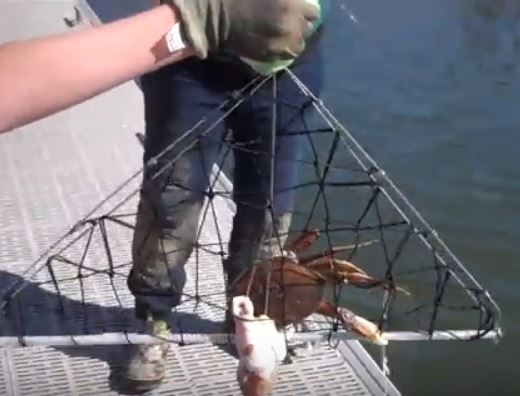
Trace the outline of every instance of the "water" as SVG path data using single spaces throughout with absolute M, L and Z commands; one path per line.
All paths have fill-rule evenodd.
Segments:
M 520 170 L 516 158 L 520 154 L 518 132 L 520 117 L 517 107 L 520 96 L 519 74 L 520 36 L 520 4 L 514 1 L 412 0 L 377 1 L 343 0 L 334 4 L 326 40 L 327 80 L 324 101 L 391 177 L 474 275 L 493 294 L 502 309 L 506 338 L 497 346 L 490 342 L 467 343 L 447 342 L 391 344 L 389 356 L 393 379 L 404 395 L 422 395 L 459 394 L 488 395 L 498 391 L 502 395 L 519 395 L 520 387 L 514 376 L 520 372 L 516 364 L 520 341 L 520 315 L 515 305 L 520 296 L 516 282 L 520 252 L 514 247 L 520 236 Z
M 516 362 L 520 349 L 520 313 L 514 308 L 520 293 L 516 283 L 520 252 L 514 247 L 520 236 L 520 169 L 518 165 L 520 113 L 517 108 L 520 97 L 519 67 L 520 41 L 520 3 L 510 0 L 333 0 L 325 41 L 327 59 L 326 86 L 322 99 L 385 170 L 473 274 L 492 294 L 501 306 L 506 337 L 498 346 L 486 341 L 471 343 L 445 342 L 392 344 L 389 349 L 392 379 L 405 396 L 434 396 L 451 393 L 459 395 L 489 395 L 498 392 L 501 396 L 520 395 L 520 385 L 515 378 L 520 372 Z M 132 2 L 89 0 L 104 22 L 146 8 L 144 0 Z

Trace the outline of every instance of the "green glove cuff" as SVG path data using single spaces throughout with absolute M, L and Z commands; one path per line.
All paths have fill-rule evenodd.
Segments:
M 251 68 L 261 75 L 266 76 L 276 73 L 288 67 L 295 61 L 294 59 L 288 60 L 277 60 L 270 62 L 260 62 L 245 58 L 241 58 L 243 62 L 247 63 Z M 308 2 L 316 6 L 320 11 L 320 17 L 314 25 L 313 29 L 310 34 L 306 37 L 307 39 L 318 29 L 322 22 L 323 16 L 323 11 L 320 0 L 305 0 Z

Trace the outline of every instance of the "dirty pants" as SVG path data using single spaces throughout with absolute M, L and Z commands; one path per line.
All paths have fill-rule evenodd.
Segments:
M 260 251 L 266 251 L 283 241 L 288 231 L 295 198 L 293 188 L 298 182 L 298 162 L 307 141 L 302 132 L 306 126 L 302 112 L 309 99 L 301 93 L 289 76 L 281 73 L 277 79 L 276 143 L 274 177 L 274 198 L 272 208 L 266 207 L 270 199 L 273 84 L 268 82 L 207 134 L 203 135 L 203 128 L 192 133 L 185 139 L 174 145 L 172 150 L 150 164 L 149 161 L 160 153 L 211 112 L 207 125 L 223 116 L 225 109 L 215 112 L 216 108 L 254 77 L 254 73 L 244 64 L 219 60 L 191 58 L 143 76 L 141 82 L 144 95 L 146 129 L 144 147 L 145 169 L 141 191 L 133 243 L 133 265 L 128 280 L 129 289 L 135 297 L 136 316 L 141 319 L 149 317 L 168 319 L 173 307 L 179 304 L 186 280 L 185 265 L 191 254 L 196 242 L 201 211 L 210 181 L 211 170 L 225 144 L 224 139 L 231 129 L 233 148 L 234 168 L 232 173 L 233 197 L 236 207 L 228 249 L 228 256 L 223 265 L 228 284 L 254 261 Z M 319 94 L 321 87 L 321 56 L 319 47 L 315 46 L 291 69 L 314 93 Z M 213 265 L 220 265 L 216 255 Z M 271 219 L 271 210 L 274 215 L 274 225 Z M 273 236 L 273 227 L 278 230 Z

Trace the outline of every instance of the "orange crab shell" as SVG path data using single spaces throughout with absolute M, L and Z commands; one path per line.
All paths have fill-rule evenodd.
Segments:
M 266 314 L 273 319 L 279 328 L 292 323 L 298 323 L 316 311 L 322 299 L 326 283 L 326 279 L 318 273 L 299 265 L 296 260 L 286 257 L 279 256 L 258 263 L 240 275 L 234 284 L 233 289 L 233 295 L 248 295 L 255 307 L 255 315 Z M 265 312 L 266 286 L 269 285 L 268 295 L 269 299 L 267 312 Z M 249 284 L 251 286 L 248 294 Z

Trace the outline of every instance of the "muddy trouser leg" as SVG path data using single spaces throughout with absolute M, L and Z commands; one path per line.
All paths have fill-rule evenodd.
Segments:
M 251 265 L 257 257 L 279 253 L 287 239 L 295 203 L 296 187 L 298 182 L 299 160 L 304 155 L 308 139 L 302 132 L 308 127 L 306 118 L 309 101 L 287 75 L 280 74 L 277 79 L 277 100 L 274 176 L 271 171 L 271 160 L 273 87 L 271 83 L 266 84 L 236 115 L 231 121 L 235 140 L 234 197 L 237 208 L 233 221 L 228 258 L 225 262 L 225 270 L 229 287 L 239 274 Z M 317 96 L 320 92 L 322 80 L 321 73 L 321 53 L 318 45 L 304 59 L 291 69 Z M 274 197 L 271 207 L 269 205 L 271 194 L 271 182 L 273 183 Z
M 218 156 L 218 149 L 226 129 L 221 125 L 199 140 L 200 132 L 193 133 L 158 160 L 146 167 L 141 193 L 133 242 L 133 266 L 128 279 L 128 286 L 135 298 L 136 316 L 144 320 L 151 315 L 155 319 L 168 320 L 173 306 L 179 305 L 186 280 L 184 266 L 192 252 L 198 229 L 199 219 L 212 166 Z M 146 134 L 144 159 L 145 165 L 205 116 L 225 98 L 206 88 L 199 78 L 191 75 L 195 63 L 190 62 L 185 67 L 165 68 L 143 77 L 142 82 L 145 101 Z M 181 155 L 181 151 L 196 140 L 196 145 Z

